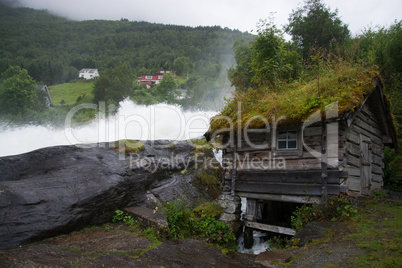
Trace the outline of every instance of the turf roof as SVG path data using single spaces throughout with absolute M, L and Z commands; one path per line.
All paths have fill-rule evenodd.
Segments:
M 357 65 L 352 65 L 344 63 L 336 63 L 329 69 L 323 71 L 318 78 L 313 79 L 308 82 L 301 81 L 290 83 L 285 83 L 274 91 L 268 88 L 260 89 L 252 89 L 243 93 L 237 93 L 228 101 L 226 105 L 218 115 L 212 118 L 209 131 L 211 133 L 226 128 L 238 129 L 239 123 L 243 129 L 247 123 L 249 128 L 261 128 L 265 126 L 264 121 L 257 118 L 264 118 L 271 123 L 273 118 L 286 117 L 281 122 L 282 125 L 290 125 L 304 122 L 308 117 L 319 109 L 324 109 L 328 105 L 338 109 L 339 116 L 346 112 L 353 111 L 361 106 L 366 97 L 375 90 L 375 84 L 374 79 L 380 75 L 375 67 L 369 68 Z

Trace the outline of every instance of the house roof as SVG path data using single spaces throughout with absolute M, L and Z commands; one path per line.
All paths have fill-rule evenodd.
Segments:
M 81 73 L 93 73 L 97 71 L 97 69 L 85 68 L 82 69 L 78 72 Z
M 209 133 L 213 133 L 216 131 L 231 128 L 235 131 L 242 129 L 247 125 L 248 128 L 260 128 L 265 127 L 266 120 L 271 123 L 283 115 L 284 119 L 280 121 L 280 125 L 293 125 L 302 123 L 311 115 L 319 109 L 324 110 L 327 105 L 331 105 L 338 110 L 339 116 L 344 116 L 345 114 L 352 113 L 360 108 L 371 93 L 379 86 L 381 90 L 381 79 L 376 68 L 365 68 L 361 66 L 354 66 L 344 63 L 336 66 L 329 71 L 327 70 L 317 79 L 313 79 L 309 81 L 299 81 L 291 83 L 285 83 L 276 90 L 263 88 L 259 89 L 252 89 L 243 93 L 236 93 L 219 114 L 211 119 Z M 387 117 L 391 118 L 386 98 L 382 96 L 381 102 L 384 106 L 384 111 Z M 396 132 L 391 119 L 390 123 L 394 133 Z

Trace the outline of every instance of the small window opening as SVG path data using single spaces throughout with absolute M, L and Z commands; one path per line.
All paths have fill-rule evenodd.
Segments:
M 278 132 L 277 147 L 278 150 L 291 150 L 296 149 L 298 148 L 297 135 L 297 131 L 280 131 L 282 132 Z

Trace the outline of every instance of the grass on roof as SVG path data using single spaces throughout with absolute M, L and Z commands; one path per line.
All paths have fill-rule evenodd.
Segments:
M 220 114 L 211 119 L 210 132 L 212 133 L 220 129 L 229 128 L 237 129 L 240 122 L 242 129 L 246 124 L 250 128 L 260 128 L 265 127 L 264 119 L 272 122 L 274 116 L 277 120 L 281 115 L 285 117 L 280 123 L 284 125 L 289 125 L 303 122 L 312 114 L 321 108 L 325 110 L 325 106 L 332 104 L 332 108 L 338 109 L 339 116 L 340 115 L 350 110 L 352 111 L 361 106 L 366 96 L 370 94 L 375 88 L 374 78 L 380 76 L 376 67 L 369 68 L 340 61 L 329 64 L 321 72 L 318 79 L 313 77 L 309 82 L 301 81 L 289 83 L 284 83 L 274 90 L 268 88 L 252 89 L 243 93 L 236 93 L 227 103 Z

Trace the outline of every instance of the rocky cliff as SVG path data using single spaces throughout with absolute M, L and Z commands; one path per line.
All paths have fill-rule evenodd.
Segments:
M 208 187 L 197 181 L 197 172 L 214 158 L 210 151 L 196 151 L 191 141 L 143 141 L 141 147 L 130 154 L 116 150 L 116 143 L 93 144 L 89 146 L 61 146 L 45 148 L 24 154 L 0 158 L 0 248 L 10 248 L 56 235 L 73 231 L 88 225 L 101 224 L 109 221 L 116 209 L 131 206 L 147 206 L 149 197 L 159 201 L 168 201 L 185 195 L 190 202 L 197 203 L 210 201 L 214 198 L 209 194 Z

